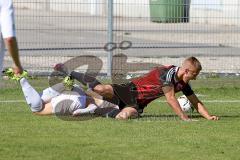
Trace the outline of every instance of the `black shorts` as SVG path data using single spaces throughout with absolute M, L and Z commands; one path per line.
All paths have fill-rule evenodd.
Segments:
M 114 93 L 114 97 L 110 100 L 106 100 L 118 105 L 121 111 L 123 108 L 130 107 L 134 108 L 138 111 L 137 112 L 141 114 L 143 111 L 143 107 L 139 106 L 137 102 L 137 90 L 135 84 L 131 83 L 126 83 L 128 84 L 112 84 L 113 89 Z

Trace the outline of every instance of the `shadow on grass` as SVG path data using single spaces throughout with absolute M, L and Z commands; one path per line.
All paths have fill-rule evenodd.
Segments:
M 106 113 L 110 112 L 113 109 L 111 108 L 100 108 L 95 111 L 95 114 L 83 114 L 79 116 L 75 117 L 72 117 L 74 116 L 68 114 L 64 115 L 60 114 L 56 114 L 57 117 L 62 120 L 67 121 L 86 121 L 94 119 L 100 117 L 106 117 Z M 144 114 L 137 118 L 136 118 L 137 120 L 144 121 L 178 121 L 181 119 L 175 114 Z M 202 116 L 196 113 L 188 113 L 189 118 L 194 119 L 204 119 Z M 217 115 L 221 118 L 240 118 L 240 115 L 236 115 Z
M 82 114 L 84 115 L 73 117 L 75 116 L 69 115 L 56 115 L 56 117 L 64 121 L 86 121 L 94 119 L 100 116 L 93 114 Z
M 75 116 L 75 117 L 69 114 L 64 114 L 66 115 L 59 113 L 60 114 L 56 114 L 57 117 L 62 120 L 67 121 L 84 121 L 91 120 L 98 117 L 106 117 L 106 114 L 111 111 L 112 111 L 113 108 L 100 108 L 96 109 L 94 114 L 82 114 L 78 116 Z
M 138 120 L 147 121 L 151 121 L 149 120 L 153 121 L 156 120 L 154 121 L 159 121 L 163 120 L 161 121 L 172 120 L 170 121 L 174 120 L 179 121 L 180 119 L 177 115 L 173 114 L 148 114 L 146 115 L 142 115 L 142 116 L 138 118 Z M 219 119 L 224 118 L 240 118 L 240 115 L 217 115 L 221 118 Z M 190 118 L 193 119 L 203 119 L 203 117 L 201 115 L 191 114 L 187 116 Z

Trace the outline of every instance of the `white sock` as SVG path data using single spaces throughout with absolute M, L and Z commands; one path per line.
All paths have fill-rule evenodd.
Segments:
M 30 107 L 32 112 L 38 112 L 42 110 L 42 101 L 40 96 L 38 92 L 31 86 L 27 80 L 28 79 L 23 78 L 20 80 L 20 84 L 22 88 L 23 93 L 25 97 L 27 104 L 29 104 Z

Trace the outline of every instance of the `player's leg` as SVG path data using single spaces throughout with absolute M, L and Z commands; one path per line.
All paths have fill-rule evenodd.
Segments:
M 101 84 L 96 78 L 88 74 L 72 71 L 70 72 L 67 67 L 64 64 L 60 63 L 59 63 L 54 66 L 54 70 L 62 73 L 66 75 L 67 76 L 72 77 L 70 78 L 75 79 L 81 83 L 86 86 L 88 85 L 88 87 L 93 88 L 97 85 L 100 84 Z
M 72 71 L 70 74 L 71 78 L 75 79 L 80 82 L 84 85 L 88 85 L 89 88 L 93 88 L 99 84 L 102 84 L 94 77 L 93 77 L 90 75 L 78 72 Z
M 19 80 L 21 81 L 19 81 L 22 88 L 23 93 L 25 97 L 27 104 L 29 105 L 32 112 L 40 112 L 43 108 L 43 103 L 41 98 L 38 92 L 31 86 L 27 80 L 28 79 L 23 78 L 21 79 Z
M 36 115 L 52 115 L 53 113 L 53 107 L 51 103 L 50 102 L 42 105 L 44 106 L 42 107 L 43 109 L 42 110 L 37 112 L 32 112 Z
M 80 82 L 85 85 L 89 85 L 87 86 L 92 89 L 92 90 L 105 98 L 112 98 L 114 94 L 113 87 L 110 85 L 106 85 L 102 84 L 95 78 L 85 74 L 73 71 L 71 73 L 71 77 L 74 79 L 78 80 Z
M 112 85 L 109 85 L 100 84 L 96 85 L 93 89 L 93 91 L 105 98 L 113 98 L 113 97 L 115 93 L 114 94 L 114 89 Z
M 0 76 L 1 78 L 3 67 L 3 62 L 5 53 L 5 49 L 2 37 L 1 32 L 0 33 Z
M 80 109 L 80 112 L 84 112 L 86 110 L 90 110 L 97 115 L 105 117 L 111 117 L 113 118 L 120 112 L 119 107 L 118 105 L 111 103 L 105 100 L 103 100 L 103 97 L 98 94 L 90 89 L 84 92 L 95 102 L 91 102 L 95 104 L 95 109 L 94 106 L 89 106 L 85 109 Z M 92 105 L 91 103 L 90 105 Z M 92 109 L 90 109 L 91 107 Z
M 103 101 L 103 97 L 97 93 L 93 91 L 90 89 L 89 89 L 86 91 L 85 92 L 88 96 L 92 97 L 92 100 L 93 98 L 95 104 L 100 108 L 114 108 L 119 109 L 119 106 L 108 101 L 104 100 Z
M 39 112 L 43 110 L 44 106 L 43 102 L 39 93 L 31 86 L 26 78 L 28 75 L 29 74 L 25 71 L 20 75 L 15 75 L 13 71 L 13 69 L 9 68 L 4 71 L 5 75 L 9 77 L 10 79 L 18 81 L 20 83 L 22 90 L 23 93 L 26 101 L 30 108 L 32 112 Z
M 116 84 L 112 86 L 114 89 L 115 96 L 118 98 L 118 105 L 120 109 L 120 110 L 117 114 L 117 110 L 116 109 L 115 117 L 111 117 L 114 118 L 119 119 L 123 119 L 135 118 L 139 116 L 139 112 L 141 112 L 140 106 L 139 106 L 136 97 L 137 99 L 137 91 L 136 93 L 134 84 L 130 83 L 125 83 L 127 84 Z
M 43 92 L 41 94 L 41 98 L 45 104 L 46 103 L 47 103 L 51 101 L 51 99 L 61 94 L 65 89 L 65 87 L 63 83 L 59 83 L 57 84 L 56 84 L 43 90 Z

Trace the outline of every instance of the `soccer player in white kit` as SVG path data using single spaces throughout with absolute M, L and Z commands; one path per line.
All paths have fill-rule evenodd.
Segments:
M 69 115 L 78 116 L 84 114 L 94 114 L 96 109 L 103 109 L 105 110 L 118 109 L 118 106 L 109 102 L 103 100 L 101 96 L 94 92 L 90 90 L 85 91 L 79 86 L 73 84 L 73 80 L 71 83 L 67 83 L 65 79 L 63 83 L 58 83 L 52 86 L 45 89 L 39 94 L 30 84 L 26 78 L 28 77 L 26 70 L 19 76 L 15 75 L 12 68 L 8 68 L 4 73 L 9 79 L 18 81 L 20 83 L 25 99 L 31 110 L 34 114 L 41 115 L 49 115 L 53 114 L 60 115 Z M 104 112 L 99 112 L 100 115 L 104 114 Z M 66 86 L 69 90 L 66 90 Z
M 38 93 L 29 83 L 26 78 L 22 77 L 19 82 L 22 88 L 23 93 L 28 104 L 31 110 L 34 114 L 41 115 L 50 115 L 54 114 L 59 115 L 69 115 L 78 116 L 84 114 L 94 114 L 96 109 L 101 108 L 118 109 L 118 106 L 102 100 L 103 99 L 91 91 L 84 92 L 82 88 L 77 85 L 73 85 L 73 88 L 69 91 L 65 90 L 65 87 L 63 83 L 58 83 L 53 86 L 44 89 L 42 93 Z
M 14 11 L 13 4 L 12 0 L 0 0 L 0 77 L 2 73 L 1 72 L 3 69 L 3 62 L 5 51 L 5 46 L 13 60 L 15 65 L 14 70 L 15 74 L 20 74 L 24 71 L 23 70 L 19 57 L 18 47 L 16 37 L 15 25 L 14 16 Z
M 41 115 L 49 115 L 53 114 L 64 115 L 72 115 L 76 116 L 82 114 L 91 113 L 89 114 L 94 113 L 95 110 L 98 106 L 95 102 L 94 98 L 87 96 L 84 92 L 80 86 L 74 85 L 71 91 L 65 91 L 65 87 L 63 83 L 59 83 L 51 87 L 44 89 L 42 93 L 38 93 L 28 82 L 26 78 L 21 78 L 19 82 L 22 88 L 23 93 L 28 104 L 31 110 L 34 114 Z

